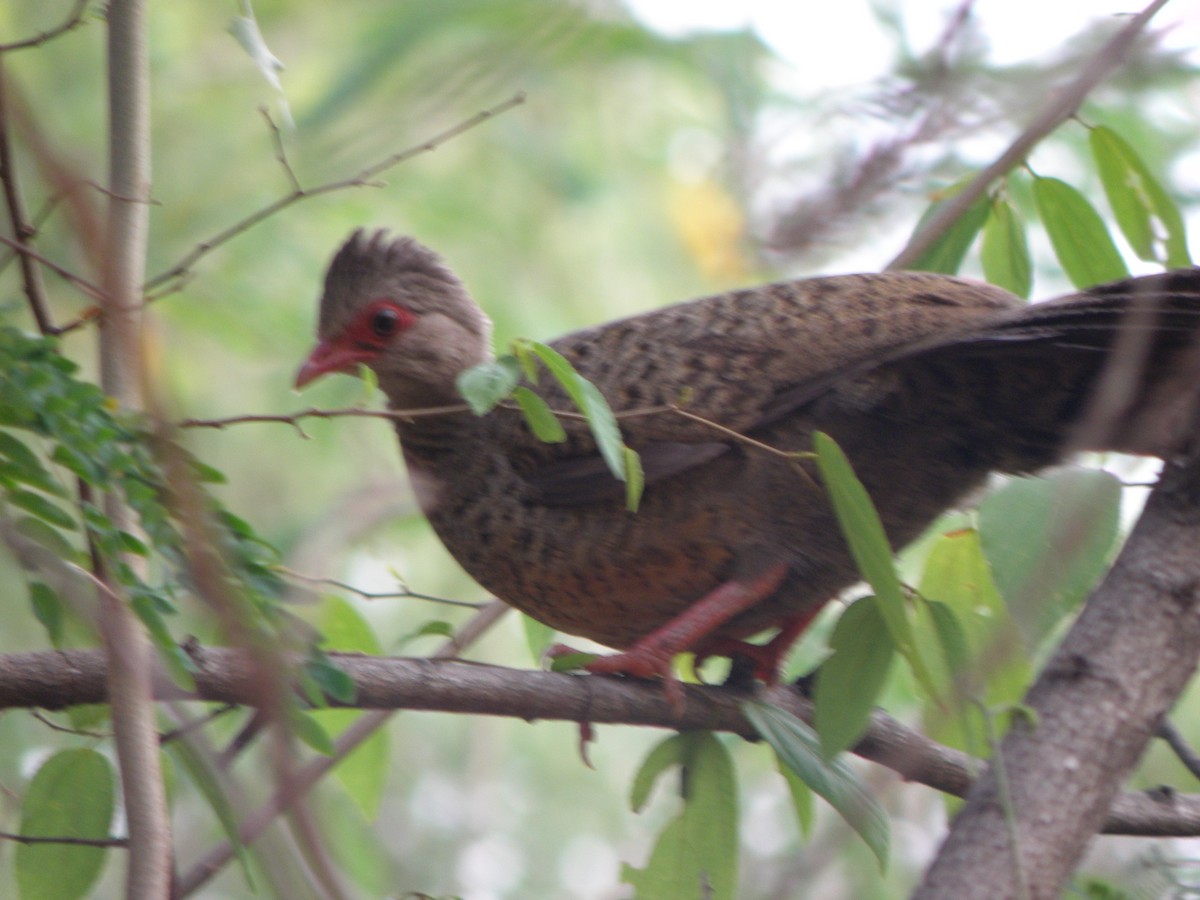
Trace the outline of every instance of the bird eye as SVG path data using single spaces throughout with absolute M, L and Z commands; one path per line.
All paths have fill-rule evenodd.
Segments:
M 395 334 L 398 328 L 400 317 L 397 311 L 389 307 L 384 307 L 377 310 L 373 315 L 370 321 L 370 327 L 373 334 L 380 338 L 390 338 Z

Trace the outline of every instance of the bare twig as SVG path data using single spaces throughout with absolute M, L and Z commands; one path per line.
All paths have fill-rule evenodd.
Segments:
M 1165 741 L 1180 761 L 1194 777 L 1200 778 L 1200 754 L 1192 747 L 1169 719 L 1164 718 L 1159 724 L 1155 735 Z
M 38 262 L 44 266 L 82 289 L 94 299 L 102 300 L 105 295 L 102 288 L 54 262 L 22 242 L 0 235 L 0 243 L 10 247 L 20 255 Z M 62 333 L 70 329 L 66 326 L 54 329 L 49 333 Z M 79 324 L 94 316 L 82 316 Z
M 212 419 L 184 419 L 175 424 L 181 428 L 195 428 L 202 427 L 222 429 L 228 426 L 249 423 L 277 423 L 297 427 L 299 422 L 307 418 L 328 419 L 348 417 L 355 418 L 378 418 L 392 420 L 404 420 L 470 411 L 466 403 L 447 406 L 405 410 L 373 410 L 359 407 L 332 409 L 310 408 L 291 414 L 254 414 Z
M 1055 94 L 1029 125 L 998 158 L 939 208 L 913 236 L 905 247 L 888 265 L 888 269 L 903 269 L 910 265 L 935 244 L 972 205 L 986 192 L 990 185 L 1021 163 L 1038 143 L 1075 114 L 1091 91 L 1122 64 L 1132 45 L 1141 34 L 1152 17 L 1166 4 L 1167 0 L 1154 0 L 1127 24 L 1098 52 L 1073 81 Z
M 26 243 L 35 235 L 35 229 L 27 220 L 17 174 L 9 131 L 7 98 L 8 88 L 3 58 L 0 58 L 0 184 L 3 190 L 13 236 L 20 242 Z M 22 285 L 31 310 L 40 332 L 45 336 L 54 332 L 40 271 L 31 258 L 19 252 L 17 256 L 21 267 Z
M 43 44 L 77 27 L 82 24 L 89 0 L 75 0 L 74 5 L 62 22 L 56 26 L 52 28 L 25 39 L 0 45 L 0 53 L 9 52 Z
M 309 576 L 282 566 L 276 566 L 276 570 L 288 578 L 310 585 L 325 585 L 337 588 L 368 600 L 393 599 L 417 599 L 450 606 L 475 609 L 480 609 L 484 604 L 458 600 L 421 593 L 410 590 L 407 585 L 400 581 L 400 590 L 384 592 L 367 591 L 345 582 L 333 578 Z
M 6 840 L 29 845 L 44 844 L 53 844 L 98 847 L 126 847 L 130 844 L 128 838 L 85 838 L 60 836 L 35 836 L 21 835 L 9 832 L 0 832 L 0 840 Z
M 364 169 L 352 177 L 325 183 L 310 189 L 295 186 L 292 192 L 263 207 L 198 245 L 171 268 L 150 279 L 144 286 L 147 291 L 186 275 L 197 262 L 211 251 L 300 200 L 351 188 L 378 185 L 373 179 L 387 170 L 416 156 L 433 151 L 452 139 L 525 102 L 525 92 L 518 92 L 500 104 L 480 112 L 445 130 L 426 141 L 389 157 Z M 277 154 L 295 185 L 295 177 L 282 152 L 282 145 L 275 130 Z

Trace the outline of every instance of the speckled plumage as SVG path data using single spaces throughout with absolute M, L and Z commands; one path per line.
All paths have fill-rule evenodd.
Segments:
M 725 582 L 750 579 L 784 562 L 787 570 L 777 591 L 713 632 L 712 638 L 744 638 L 818 607 L 858 578 L 812 465 L 787 459 L 665 408 L 672 405 L 780 451 L 810 451 L 813 430 L 828 431 L 844 448 L 878 507 L 893 545 L 902 546 L 996 470 L 1031 471 L 1049 464 L 1071 449 L 1108 448 L 1147 453 L 1163 452 L 1192 403 L 1197 360 L 1188 352 L 1200 309 L 1200 271 L 1189 270 L 1122 283 L 1028 308 L 999 288 L 925 272 L 855 275 L 785 282 L 704 298 L 576 332 L 551 343 L 605 394 L 620 417 L 625 440 L 642 455 L 648 482 L 639 512 L 625 511 L 622 488 L 601 464 L 585 425 L 567 419 L 567 442 L 545 445 L 531 435 L 517 412 L 502 408 L 482 418 L 461 412 L 399 421 L 397 428 L 411 478 L 434 529 L 465 570 L 496 595 L 554 628 L 620 648 L 631 646 Z M 338 252 L 327 276 L 319 329 L 322 341 L 337 341 L 365 303 L 384 296 L 413 311 L 416 322 L 371 364 L 394 409 L 415 409 L 455 402 L 454 376 L 490 356 L 490 325 L 437 255 L 413 241 L 358 233 Z M 565 396 L 544 377 L 535 388 L 556 409 L 571 408 Z M 1124 355 L 1107 352 L 1127 319 L 1148 343 L 1120 340 Z M 1092 404 L 1098 383 L 1108 404 Z

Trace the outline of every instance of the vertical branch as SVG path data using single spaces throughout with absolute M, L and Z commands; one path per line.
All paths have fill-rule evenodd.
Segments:
M 141 342 L 142 298 L 149 210 L 149 74 L 145 0 L 111 0 L 108 11 L 108 91 L 110 118 L 110 159 L 107 232 L 102 277 L 105 293 L 99 337 L 100 385 L 124 408 L 141 409 L 145 404 Z M 152 694 L 151 671 L 153 652 L 147 635 L 128 603 L 114 596 L 104 599 L 102 631 L 109 663 L 108 686 L 129 836 L 126 896 L 132 900 L 165 898 L 170 894 L 171 844 Z M 106 512 L 120 528 L 132 528 L 131 514 L 118 497 L 108 496 Z

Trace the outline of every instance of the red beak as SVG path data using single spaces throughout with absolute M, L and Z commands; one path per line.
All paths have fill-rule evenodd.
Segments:
M 376 356 L 376 352 L 352 346 L 340 345 L 325 341 L 319 341 L 295 376 L 294 387 L 298 389 L 313 381 L 324 374 L 341 372 L 354 373 L 358 365 Z

